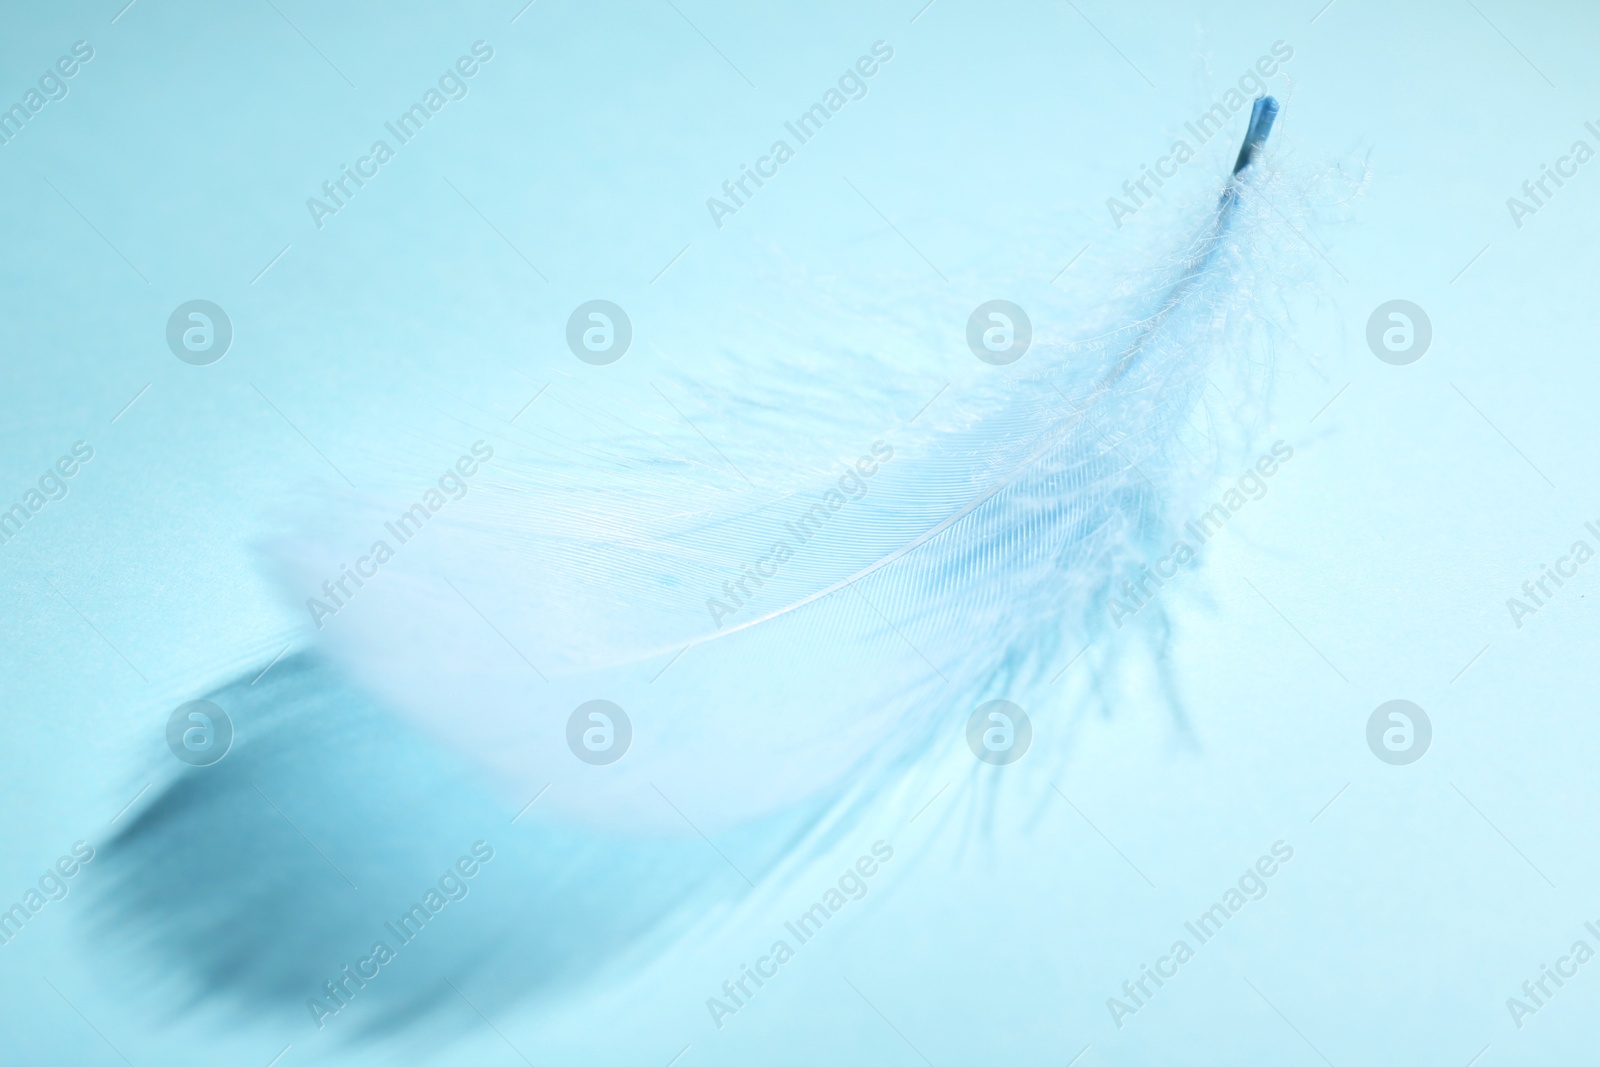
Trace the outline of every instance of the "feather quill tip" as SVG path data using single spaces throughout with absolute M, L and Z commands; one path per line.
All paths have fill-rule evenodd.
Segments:
M 1279 104 L 1274 97 L 1268 95 L 1257 98 L 1254 102 L 1251 118 L 1232 173 L 1237 175 L 1250 164 L 1255 154 L 1265 142 L 1270 133 L 1279 109 Z

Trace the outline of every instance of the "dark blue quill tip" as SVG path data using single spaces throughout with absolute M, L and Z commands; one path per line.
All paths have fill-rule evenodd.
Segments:
M 1249 125 L 1233 170 L 1235 176 L 1251 163 L 1256 152 L 1265 142 L 1270 133 L 1279 109 L 1279 105 L 1275 98 L 1269 95 L 1257 98 L 1254 103 Z

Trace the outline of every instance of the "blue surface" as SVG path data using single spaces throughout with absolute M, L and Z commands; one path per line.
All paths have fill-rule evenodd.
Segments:
M 1208 4 L 805 5 L 783 10 L 677 1 L 607 10 L 544 0 L 440 9 L 113 1 L 0 11 L 0 104 L 21 100 L 81 40 L 94 51 L 0 149 L 5 222 L 0 508 L 20 500 L 80 440 L 94 453 L 0 550 L 0 693 L 4 698 L 0 906 L 19 900 L 80 840 L 96 852 L 0 951 L 0 1024 L 15 1063 L 581 1063 L 1286 1064 L 1562 1062 L 1592 1047 L 1600 968 L 1591 961 L 1519 1020 L 1506 1003 L 1581 940 L 1600 951 L 1595 777 L 1593 563 L 1517 624 L 1506 603 L 1600 521 L 1593 496 L 1595 165 L 1585 165 L 1518 220 L 1506 202 L 1594 133 L 1593 10 L 1571 4 Z M 712 830 L 719 848 L 761 872 L 749 893 L 694 834 L 649 857 L 617 904 L 528 888 L 544 849 L 588 849 L 612 864 L 610 827 L 557 839 L 469 757 L 441 756 L 407 726 L 379 747 L 360 740 L 369 708 L 328 728 L 314 784 L 285 777 L 277 801 L 304 833 L 243 819 L 229 849 L 297 857 L 282 873 L 340 884 L 302 840 L 397 877 L 368 891 L 379 928 L 481 838 L 497 849 L 466 897 L 441 912 L 439 945 L 394 961 L 392 1011 L 429 1017 L 397 1039 L 360 1002 L 319 1030 L 292 993 L 238 979 L 322 928 L 361 934 L 329 959 L 363 957 L 366 923 L 289 892 L 237 917 L 246 928 L 174 935 L 149 916 L 212 915 L 202 857 L 174 852 L 143 911 L 118 912 L 114 838 L 188 775 L 162 740 L 173 707 L 320 642 L 272 560 L 284 534 L 348 483 L 373 494 L 425 484 L 480 435 L 526 447 L 525 434 L 650 395 L 650 383 L 715 368 L 707 391 L 737 400 L 760 384 L 724 369 L 763 338 L 791 357 L 811 342 L 896 355 L 919 397 L 980 373 L 960 334 L 968 309 L 1001 294 L 1036 308 L 1036 330 L 1071 339 L 1109 276 L 1143 277 L 1197 227 L 1231 161 L 1246 115 L 1119 226 L 1106 204 L 1278 43 L 1294 52 L 1265 83 L 1283 103 L 1266 162 L 1299 196 L 1266 213 L 1259 236 L 1297 266 L 1265 413 L 1207 400 L 1247 443 L 1178 510 L 1197 515 L 1280 439 L 1294 454 L 1163 595 L 1171 646 L 1143 653 L 1156 629 L 1107 627 L 1096 652 L 1035 693 L 1033 758 L 978 778 L 959 740 L 892 780 L 833 838 L 786 864 L 764 850 L 787 830 Z M 550 928 L 551 958 L 585 954 L 563 925 L 615 909 L 615 930 L 650 929 L 661 900 L 690 909 L 552 991 L 536 959 L 478 968 L 478 951 L 527 927 Z M 880 40 L 894 56 L 735 213 L 718 219 L 705 204 Z M 706 1006 L 880 840 L 894 856 L 721 1027 Z M 575 361 L 563 334 L 573 307 L 598 297 L 626 306 L 636 334 L 626 361 L 600 369 Z M 329 217 L 306 207 L 430 87 L 443 106 Z M 201 368 L 174 358 L 164 333 L 173 308 L 197 298 L 226 308 L 235 333 L 225 358 Z M 1426 708 L 1434 736 L 1419 762 L 1391 767 L 1367 749 L 1367 717 L 1398 697 Z M 1434 335 L 1421 361 L 1394 367 L 1367 348 L 1368 316 L 1394 298 L 1424 307 Z M 1186 929 L 1280 841 L 1294 852 L 1205 944 Z M 1107 1005 L 1182 938 L 1195 952 L 1129 1015 Z M 1334 174 L 1367 176 L 1360 196 L 1336 204 Z M 493 57 L 441 84 L 480 40 Z M 216 964 L 209 989 L 172 956 Z

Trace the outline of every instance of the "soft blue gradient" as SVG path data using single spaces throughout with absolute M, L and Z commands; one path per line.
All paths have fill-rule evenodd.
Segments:
M 1067 1064 L 1203 1064 L 1438 1063 L 1539 1064 L 1579 1060 L 1593 1047 L 1600 963 L 1590 963 L 1519 1031 L 1504 1003 L 1599 919 L 1593 563 L 1518 630 L 1504 603 L 1595 521 L 1594 236 L 1600 165 L 1592 162 L 1519 230 L 1504 202 L 1600 119 L 1592 58 L 1596 13 L 1581 3 L 1222 4 L 801 5 L 785 11 L 679 0 L 606 9 L 546 0 L 432 10 L 280 0 L 235 5 L 117 0 L 0 11 L 0 104 L 13 101 L 79 39 L 95 56 L 0 154 L 5 220 L 0 505 L 9 505 L 80 438 L 96 456 L 0 553 L 0 691 L 9 712 L 1 773 L 0 905 L 9 905 L 79 838 L 98 854 L 0 953 L 0 1025 L 7 1061 L 118 1064 L 294 1063 L 522 1063 L 603 1063 L 678 1064 Z M 625 375 L 628 396 L 768 335 L 790 355 L 808 339 L 895 353 L 933 391 L 976 370 L 960 334 L 968 308 L 997 295 L 1061 309 L 1182 245 L 1219 174 L 1202 158 L 1119 230 L 1104 202 L 1277 40 L 1293 45 L 1272 153 L 1296 174 L 1372 170 L 1344 225 L 1285 208 L 1274 237 L 1315 281 L 1294 295 L 1269 418 L 1243 417 L 1251 459 L 1282 438 L 1296 455 L 1170 592 L 1172 701 L 1130 628 L 1072 667 L 1034 712 L 1038 756 L 977 778 L 959 741 L 893 787 L 806 862 L 785 865 L 737 834 L 715 839 L 763 884 L 751 895 L 699 838 L 683 836 L 616 908 L 580 884 L 562 901 L 527 892 L 549 840 L 487 781 L 352 699 L 324 733 L 313 718 L 297 741 L 318 751 L 257 780 L 312 838 L 396 879 L 368 890 L 380 911 L 416 894 L 478 837 L 503 854 L 440 919 L 438 955 L 403 955 L 381 981 L 437 1025 L 388 1041 L 355 1008 L 319 1033 L 301 1012 L 202 996 L 127 946 L 164 933 L 117 917 L 112 838 L 183 776 L 161 740 L 170 709 L 313 641 L 302 609 L 274 583 L 263 550 L 341 475 L 365 490 L 410 486 L 554 382 L 552 395 L 602 408 Z M 518 966 L 519 934 L 617 909 L 620 927 L 648 926 L 650 895 L 688 901 L 683 936 L 600 961 L 587 982 L 535 1000 L 541 959 Z M 896 57 L 720 231 L 704 201 L 879 38 Z M 896 858 L 721 1031 L 704 1003 L 880 838 Z M 1105 1002 L 1279 838 L 1295 858 L 1120 1031 Z M 320 231 L 304 203 L 478 39 L 495 58 Z M 164 946 L 249 970 L 324 921 L 343 930 L 316 886 L 278 896 L 231 942 Z M 609 379 L 571 358 L 561 333 L 571 308 L 599 295 L 628 307 L 636 343 Z M 179 363 L 163 343 L 167 315 L 193 297 L 226 307 L 236 334 L 227 358 L 205 369 Z M 1428 709 L 1434 748 L 1411 767 L 1384 766 L 1364 746 L 1367 715 L 1397 696 Z M 1434 345 L 1414 366 L 1381 364 L 1363 341 L 1371 309 L 1400 296 L 1429 311 Z M 344 886 L 285 826 L 241 819 L 228 849 L 291 856 L 332 892 Z M 158 888 L 177 917 L 208 914 L 216 893 L 174 858 Z M 237 778 L 199 821 L 226 837 Z M 456 976 L 466 999 L 438 1000 L 425 967 Z M 461 956 L 492 940 L 510 957 L 476 969 Z

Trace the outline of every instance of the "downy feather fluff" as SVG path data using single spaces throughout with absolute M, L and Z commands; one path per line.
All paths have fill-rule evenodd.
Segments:
M 180 778 L 113 845 L 123 875 L 110 911 L 142 918 L 149 949 L 193 976 L 196 999 L 221 989 L 298 1011 L 382 917 L 403 909 L 438 857 L 454 857 L 462 825 L 517 845 L 499 849 L 498 906 L 463 910 L 457 937 L 417 948 L 432 961 L 363 991 L 367 1029 L 417 1021 L 440 1003 L 439 973 L 483 972 L 486 1009 L 560 987 L 617 960 L 648 954 L 676 935 L 668 917 L 739 897 L 961 732 L 979 701 L 1043 690 L 1106 625 L 1106 596 L 1129 564 L 1162 543 L 1211 465 L 1190 451 L 1204 393 L 1249 378 L 1278 285 L 1260 166 L 1244 153 L 1222 196 L 1165 268 L 1095 292 L 1095 311 L 1038 307 L 1026 357 L 1006 368 L 977 363 L 956 343 L 968 308 L 941 308 L 939 323 L 878 320 L 871 342 L 826 348 L 796 325 L 775 324 L 767 345 L 731 343 L 701 355 L 695 373 L 559 379 L 514 425 L 470 410 L 433 467 L 419 465 L 414 485 L 325 500 L 271 550 L 288 597 L 338 607 L 257 686 L 244 678 L 212 695 L 238 723 L 237 752 L 206 774 Z M 568 716 L 596 698 L 619 704 L 632 722 L 631 748 L 608 767 L 581 763 L 567 745 Z M 403 542 L 389 525 L 480 439 L 493 454 Z M 381 539 L 394 556 L 334 605 L 319 589 Z M 959 369 L 936 375 L 907 346 L 959 352 Z M 1257 104 L 1249 145 L 1258 149 L 1277 106 Z M 315 853 L 283 825 L 296 814 L 309 819 Z M 406 770 L 373 801 L 361 783 Z

